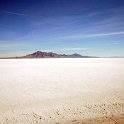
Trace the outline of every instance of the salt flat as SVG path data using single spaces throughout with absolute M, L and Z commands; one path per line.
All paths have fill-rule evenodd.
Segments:
M 96 124 L 101 122 L 105 123 L 109 123 L 110 120 L 112 124 L 117 122 L 119 123 L 123 123 L 124 117 L 124 63 L 124 59 L 118 58 L 82 58 L 76 59 L 72 58 L 60 59 L 6 59 L 0 60 L 0 120 L 1 124 L 30 124 L 41 123 L 45 124 L 46 123 L 50 124 L 55 123 L 89 123 L 91 122 Z M 105 117 L 111 118 L 107 120 L 105 119 L 100 120 L 96 118 L 100 118 Z M 84 120 L 88 120 L 84 122 Z

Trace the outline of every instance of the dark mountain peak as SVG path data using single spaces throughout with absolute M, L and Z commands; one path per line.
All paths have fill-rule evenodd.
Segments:
M 34 53 L 38 53 L 36 54 L 41 53 L 42 53 L 42 51 L 37 51 Z
M 24 56 L 26 58 L 53 58 L 51 57 L 55 58 L 59 57 L 59 55 L 55 53 L 51 52 L 48 52 L 38 51 L 36 52 L 35 52 L 31 54 Z

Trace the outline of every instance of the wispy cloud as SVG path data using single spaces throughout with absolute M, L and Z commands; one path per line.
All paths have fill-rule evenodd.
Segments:
M 75 51 L 84 50 L 88 50 L 90 48 L 84 48 L 80 47 L 82 48 L 76 47 L 72 47 L 74 48 L 62 48 L 57 50 L 62 51 Z
M 40 51 L 51 52 L 61 51 L 59 52 L 64 51 L 76 51 L 74 52 L 79 51 L 84 51 L 89 49 L 91 48 L 87 48 L 83 47 L 85 48 L 81 47 L 70 47 L 66 48 L 62 48 L 50 49 L 43 49 Z
M 35 17 L 33 16 L 21 13 L 14 12 L 3 10 L 1 10 L 1 12 L 13 15 L 22 16 Z
M 121 43 L 117 42 L 114 42 L 111 44 L 115 45 L 119 45 Z
M 13 43 L 9 44 L 1 44 L 0 49 L 3 48 L 9 48 L 18 47 L 23 44 L 18 43 L 16 44 L 17 43 L 11 44 Z
M 61 38 L 64 39 L 74 39 L 72 38 L 76 39 L 80 38 L 78 39 L 83 38 L 97 37 L 109 36 L 116 35 L 123 35 L 124 33 L 124 32 L 107 32 L 109 33 L 104 33 L 90 34 L 85 34 L 79 35 L 75 35 L 65 36 Z

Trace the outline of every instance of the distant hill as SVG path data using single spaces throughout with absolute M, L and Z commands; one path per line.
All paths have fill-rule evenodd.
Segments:
M 79 54 L 75 53 L 75 54 L 68 55 L 64 54 L 59 54 L 51 52 L 46 52 L 38 51 L 36 52 L 35 52 L 31 54 L 29 54 L 25 56 L 21 57 L 22 58 L 97 58 L 93 56 L 83 56 Z
M 36 51 L 38 52 L 34 52 L 34 53 L 23 56 L 9 57 L 0 57 L 0 59 L 17 59 L 32 58 L 124 58 L 124 56 L 118 56 L 104 57 L 90 56 L 84 56 L 76 53 L 68 55 L 66 54 L 59 54 L 51 52 L 50 52 Z

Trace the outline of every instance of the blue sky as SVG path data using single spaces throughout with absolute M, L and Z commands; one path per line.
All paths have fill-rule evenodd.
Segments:
M 19 56 L 34 52 L 39 50 L 43 51 L 60 53 L 64 53 L 68 54 L 77 53 L 84 55 L 103 56 L 124 56 L 124 0 L 1 0 L 0 3 L 0 57 L 15 56 Z

